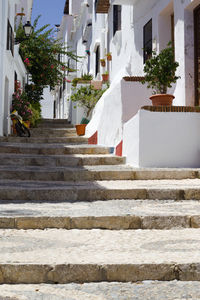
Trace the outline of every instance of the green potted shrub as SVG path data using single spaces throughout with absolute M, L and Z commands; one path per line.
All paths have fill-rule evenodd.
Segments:
M 172 105 L 172 100 L 173 102 L 174 96 L 167 93 L 167 89 L 172 87 L 172 83 L 175 83 L 180 77 L 175 75 L 176 70 L 179 65 L 179 63 L 174 60 L 174 50 L 170 42 L 167 47 L 161 51 L 157 56 L 154 51 L 152 58 L 148 59 L 145 64 L 144 69 L 145 77 L 142 83 L 148 83 L 147 88 L 153 88 L 153 95 L 149 98 L 152 100 L 152 104 L 157 106 L 160 105 L 168 105 L 168 106 Z
M 78 83 L 82 83 L 85 84 L 83 83 L 87 84 L 90 83 L 93 78 L 93 75 L 89 74 L 85 74 L 83 75 L 81 76 L 83 77 L 77 77 L 72 80 L 72 86 L 75 87 L 76 87 Z
M 73 89 L 73 93 L 69 99 L 68 99 L 77 104 L 77 106 L 82 107 L 84 108 L 86 113 L 86 117 L 81 120 L 81 124 L 76 125 L 77 134 L 80 135 L 84 135 L 85 133 L 85 128 L 86 126 L 89 122 L 88 118 L 91 112 L 95 106 L 98 101 L 106 90 L 106 89 L 101 90 L 93 89 L 95 88 L 91 85 L 87 86 L 81 86 L 81 87 L 77 89 L 75 88 Z

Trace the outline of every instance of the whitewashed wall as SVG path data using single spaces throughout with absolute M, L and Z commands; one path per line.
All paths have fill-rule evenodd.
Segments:
M 41 100 L 41 112 L 42 118 L 46 118 L 53 119 L 54 115 L 53 117 L 54 100 L 53 96 L 50 91 L 50 88 L 48 87 L 43 90 L 43 100 Z
M 31 10 L 32 0 L 0 0 L 0 58 L 1 56 L 0 63 L 0 136 L 4 135 L 8 135 L 10 132 L 10 121 L 9 116 L 10 112 L 10 108 L 12 100 L 12 95 L 14 91 L 14 71 L 17 75 L 22 84 L 24 78 L 26 78 L 26 70 L 24 65 L 19 55 L 18 50 L 19 46 L 15 45 L 14 50 L 14 56 L 10 53 L 12 51 L 6 50 L 7 44 L 7 23 L 9 19 L 11 25 L 14 31 L 14 25 L 16 13 L 21 11 L 21 7 L 24 7 L 26 15 L 30 14 L 31 14 Z M 26 21 L 27 16 L 25 18 Z
M 200 113 L 181 113 L 171 112 L 167 113 L 161 112 L 153 112 L 142 110 L 140 110 L 137 115 L 127 122 L 124 127 L 123 153 L 127 158 L 127 163 L 136 167 L 178 167 L 185 168 L 189 167 L 200 168 L 200 137 L 199 133 L 200 121 Z

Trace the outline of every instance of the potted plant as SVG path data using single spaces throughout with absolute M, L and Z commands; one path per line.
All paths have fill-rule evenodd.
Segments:
M 174 50 L 172 46 L 171 48 L 171 43 L 169 43 L 167 48 L 163 49 L 157 56 L 154 51 L 152 58 L 148 59 L 145 64 L 144 69 L 145 77 L 142 82 L 143 84 L 147 82 L 147 88 L 153 88 L 153 94 L 150 98 L 154 106 L 163 105 L 171 106 L 173 101 L 174 97 L 173 95 L 167 94 L 167 89 L 172 87 L 172 83 L 175 83 L 180 77 L 175 75 L 176 70 L 179 65 L 174 59 Z
M 102 77 L 103 81 L 108 81 L 109 77 L 109 74 L 107 70 L 106 72 L 102 74 Z
M 81 124 L 76 125 L 76 130 L 78 135 L 84 135 L 85 133 L 85 128 L 89 121 L 88 119 L 91 112 L 95 106 L 98 101 L 106 90 L 107 89 L 99 90 L 96 89 L 91 85 L 87 86 L 81 86 L 81 87 L 77 89 L 75 88 L 73 89 L 73 93 L 69 99 L 67 100 L 71 100 L 73 102 L 77 103 L 77 106 L 82 107 L 84 108 L 86 113 L 86 117 L 81 120 Z
M 101 66 L 104 67 L 105 67 L 106 64 L 105 59 L 100 59 Z
M 109 61 L 113 60 L 112 59 L 112 55 L 111 52 L 110 52 L 106 54 L 108 62 Z
M 85 74 L 83 75 L 81 76 L 83 77 L 77 77 L 72 80 L 72 86 L 75 87 L 76 87 L 78 83 L 82 83 L 89 84 L 87 83 L 91 84 L 90 83 L 93 78 L 93 75 L 89 74 Z

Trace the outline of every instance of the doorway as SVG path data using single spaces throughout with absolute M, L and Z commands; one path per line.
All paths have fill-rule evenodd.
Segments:
M 195 67 L 194 65 L 195 71 L 195 106 L 200 106 L 200 89 L 199 91 L 200 85 L 200 4 L 194 11 L 194 44 L 195 54 L 194 52 L 195 57 L 194 61 L 195 63 Z

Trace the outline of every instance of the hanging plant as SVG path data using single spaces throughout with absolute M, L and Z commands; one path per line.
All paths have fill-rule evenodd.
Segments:
M 105 59 L 100 59 L 101 66 L 104 67 L 105 67 L 106 64 Z

